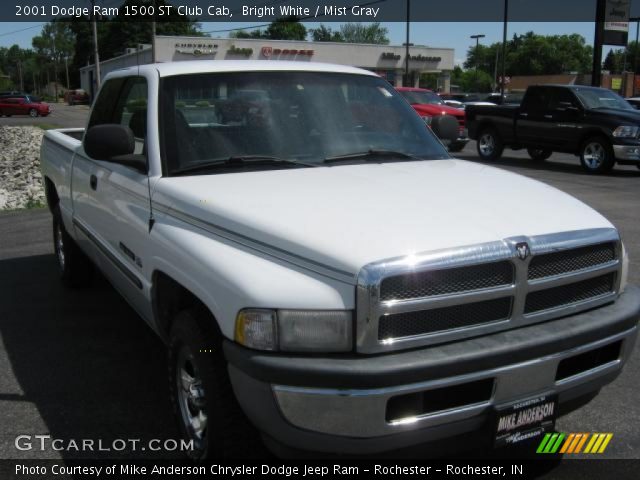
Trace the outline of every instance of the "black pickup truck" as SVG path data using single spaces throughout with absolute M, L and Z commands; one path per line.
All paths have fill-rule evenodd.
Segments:
M 615 164 L 634 164 L 640 168 L 640 113 L 621 97 L 609 90 L 595 87 L 566 85 L 529 86 L 520 106 L 500 106 L 471 105 L 466 108 L 466 121 L 470 138 L 476 140 L 478 155 L 485 160 L 497 160 L 506 146 L 515 149 L 526 148 L 532 159 L 539 161 L 545 160 L 554 152 L 572 153 L 578 155 L 584 169 L 590 173 L 602 173 L 610 171 Z

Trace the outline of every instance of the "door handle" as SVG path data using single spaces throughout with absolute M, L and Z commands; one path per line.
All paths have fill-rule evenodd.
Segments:
M 91 174 L 93 175 L 90 176 L 90 186 L 92 190 L 96 190 L 97 188 L 98 179 L 97 179 L 96 175 Z
M 553 115 L 548 114 L 543 116 L 545 117 L 543 118 L 548 119 L 552 119 L 553 117 Z
M 526 113 L 520 113 L 519 115 L 522 117 L 528 117 L 528 114 Z

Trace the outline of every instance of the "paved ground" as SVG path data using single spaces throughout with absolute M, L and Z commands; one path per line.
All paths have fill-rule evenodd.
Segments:
M 85 438 L 111 440 L 117 438 L 177 438 L 172 414 L 167 397 L 164 348 L 146 326 L 105 281 L 99 280 L 93 288 L 82 291 L 67 291 L 58 284 L 50 237 L 50 215 L 44 210 L 0 214 L 0 421 L 0 458 L 27 458 L 60 457 L 58 452 L 16 451 L 13 441 L 17 435 L 49 434 L 62 439 Z M 576 158 L 566 155 L 555 155 L 545 164 L 535 164 L 519 152 L 506 152 L 506 157 L 495 165 L 551 184 L 576 196 L 611 219 L 622 232 L 632 260 L 630 281 L 640 285 L 640 169 L 624 167 L 607 176 L 590 176 L 583 174 Z M 569 432 L 611 432 L 615 435 L 606 453 L 607 457 L 640 458 L 640 433 L 637 428 L 640 410 L 636 380 L 640 374 L 640 358 L 637 348 L 632 360 L 618 380 L 585 408 L 559 421 L 559 430 Z M 472 144 L 459 156 L 473 160 L 476 156 Z M 504 200 L 513 202 L 516 215 L 519 198 Z
M 16 126 L 39 125 L 56 128 L 71 128 L 80 127 L 84 128 L 85 126 L 89 111 L 89 105 L 80 105 L 70 106 L 60 103 L 58 104 L 52 104 L 52 113 L 45 117 L 40 117 L 33 119 L 26 115 L 7 117 L 0 117 L 0 126 Z

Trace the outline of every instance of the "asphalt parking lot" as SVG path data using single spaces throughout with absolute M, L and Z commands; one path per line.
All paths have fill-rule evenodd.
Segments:
M 0 117 L 0 126 L 27 126 L 32 125 L 41 126 L 45 128 L 75 128 L 80 127 L 84 129 L 90 108 L 88 105 L 78 105 L 70 106 L 66 104 L 59 103 L 57 104 L 51 104 L 52 113 L 45 117 L 32 118 L 26 115 L 6 117 Z
M 164 346 L 105 280 L 98 279 L 92 288 L 78 291 L 65 290 L 58 281 L 51 239 L 51 220 L 47 209 L 0 214 L 0 399 L 2 426 L 0 433 L 0 458 L 50 458 L 96 456 L 74 452 L 38 451 L 17 451 L 14 445 L 15 436 L 45 434 L 64 439 L 100 438 L 108 442 L 118 438 L 149 439 L 178 438 L 167 394 Z M 583 173 L 576 157 L 554 154 L 550 160 L 541 164 L 529 160 L 526 153 L 507 151 L 496 166 L 548 183 L 575 196 L 605 215 L 620 229 L 631 258 L 630 283 L 640 284 L 640 170 L 634 167 L 618 167 L 608 176 L 591 176 Z M 637 428 L 640 410 L 636 380 L 640 374 L 640 356 L 637 348 L 623 374 L 587 406 L 558 421 L 558 430 L 566 432 L 613 432 L 614 436 L 605 454 L 606 458 L 640 458 L 640 433 Z M 170 452 L 159 453 L 126 451 L 105 453 L 106 457 L 180 456 Z M 475 145 L 472 141 L 458 157 L 476 162 Z M 512 202 L 515 216 L 521 199 L 513 198 L 504 201 Z

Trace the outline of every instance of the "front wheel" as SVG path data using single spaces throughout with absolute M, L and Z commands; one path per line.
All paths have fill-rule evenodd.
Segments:
M 540 148 L 527 148 L 527 151 L 531 159 L 535 161 L 542 161 L 547 160 L 551 156 L 552 152 L 551 150 Z
M 192 444 L 193 448 L 187 452 L 188 456 L 197 461 L 213 458 L 236 458 L 246 456 L 251 440 L 258 436 L 250 426 L 235 398 L 227 370 L 227 364 L 222 351 L 222 342 L 219 334 L 213 331 L 214 318 L 209 314 L 190 309 L 178 313 L 174 320 L 170 336 L 168 364 L 171 401 L 178 419 L 180 430 L 184 439 Z
M 596 174 L 609 172 L 614 166 L 615 162 L 613 151 L 608 141 L 603 137 L 593 137 L 585 141 L 582 145 L 580 151 L 580 159 L 582 167 L 589 173 Z
M 481 159 L 489 161 L 493 161 L 499 159 L 503 153 L 504 147 L 502 140 L 495 129 L 489 128 L 482 131 L 477 140 L 477 152 Z
M 29 110 L 29 116 L 33 118 L 38 117 L 38 112 L 37 110 L 32 108 L 32 109 Z

